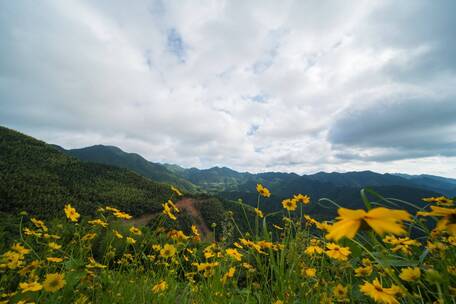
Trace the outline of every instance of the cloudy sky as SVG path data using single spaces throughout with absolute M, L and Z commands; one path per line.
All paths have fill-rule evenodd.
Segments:
M 291 171 L 299 173 L 326 171 L 372 170 L 383 172 L 430 173 L 456 178 L 456 1 L 223 1 L 65 1 L 0 1 L 0 124 L 69 149 L 97 144 L 115 145 L 129 152 L 137 152 L 152 161 L 176 163 L 186 167 L 228 166 L 241 171 Z

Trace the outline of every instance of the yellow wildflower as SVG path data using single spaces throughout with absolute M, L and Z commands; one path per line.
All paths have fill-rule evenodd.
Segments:
M 316 269 L 311 267 L 309 268 L 305 268 L 302 270 L 302 274 L 305 275 L 305 276 L 310 278 L 315 277 L 316 273 Z
M 136 240 L 135 239 L 130 237 L 126 237 L 126 241 L 127 243 L 132 245 L 136 243 Z
M 165 244 L 161 250 L 160 251 L 160 255 L 164 258 L 169 258 L 174 256 L 176 252 L 176 248 L 173 245 L 169 244 Z
M 22 293 L 29 292 L 27 291 L 34 292 L 41 290 L 43 287 L 41 284 L 35 281 L 35 282 L 26 283 L 26 282 L 19 283 L 19 287 L 22 291 Z
M 168 203 L 164 203 L 166 204 L 162 204 L 163 208 L 163 209 L 162 213 L 166 215 L 172 220 L 177 220 L 176 216 L 173 214 L 171 209 Z
M 283 208 L 287 209 L 288 211 L 292 211 L 296 210 L 297 206 L 297 201 L 293 199 L 286 199 L 282 201 Z
M 361 292 L 365 294 L 373 299 L 378 303 L 393 304 L 399 304 L 398 300 L 397 300 L 395 295 L 400 294 L 401 288 L 393 284 L 391 288 L 384 288 L 376 277 L 372 283 L 366 282 L 362 285 L 360 287 Z
M 310 255 L 321 254 L 324 252 L 324 249 L 318 246 L 314 245 L 311 245 L 307 247 L 304 252 L 306 255 Z
M 225 250 L 226 254 L 233 258 L 234 259 L 240 262 L 242 258 L 243 255 L 240 253 L 239 253 L 237 249 L 231 248 L 229 248 Z
M 73 222 L 77 222 L 80 216 L 80 214 L 76 211 L 77 210 L 70 205 L 72 204 L 69 204 L 65 205 L 64 211 L 66 215 L 66 216 L 69 220 Z
M 48 247 L 54 250 L 57 250 L 61 248 L 62 246 L 54 242 L 49 242 L 48 245 Z
M 349 302 L 348 293 L 348 288 L 340 284 L 338 284 L 333 290 L 333 294 L 335 299 L 339 302 Z
M 373 267 L 370 265 L 368 265 L 363 267 L 361 266 L 355 269 L 355 276 L 358 277 L 363 277 L 370 276 L 373 270 Z
M 200 236 L 200 234 L 197 227 L 194 225 L 191 226 L 192 233 L 196 236 Z
M 100 219 L 94 219 L 96 220 L 91 220 L 87 222 L 92 225 L 97 225 L 102 227 L 105 228 L 109 225 L 108 224 L 107 222 Z
M 123 235 L 116 230 L 113 230 L 113 234 L 116 238 L 121 239 L 123 238 Z
M 300 202 L 304 204 L 309 204 L 310 202 L 310 197 L 307 195 L 298 194 L 293 196 L 294 200 L 295 200 L 299 203 Z
M 43 221 L 33 218 L 31 218 L 31 222 L 38 228 L 41 229 L 46 232 L 47 230 L 48 232 L 48 229 L 44 223 Z
M 334 259 L 342 261 L 346 261 L 351 252 L 349 248 L 347 247 L 342 247 L 334 243 L 330 243 L 326 245 L 327 249 L 325 253 L 330 257 Z
M 437 232 L 448 231 L 452 235 L 456 235 L 456 223 L 454 222 L 456 214 L 456 209 L 445 208 L 437 206 L 431 206 L 431 212 L 417 212 L 417 215 L 422 216 L 430 216 L 443 217 L 438 221 L 434 230 Z
M 24 247 L 19 243 L 16 243 L 11 246 L 11 249 L 22 255 L 26 255 L 26 254 L 30 253 L 30 249 L 27 249 Z
M 416 267 L 412 268 L 411 267 L 407 267 L 407 268 L 402 269 L 400 274 L 399 276 L 402 280 L 410 282 L 415 281 L 420 278 L 421 274 L 420 268 Z
M 177 194 L 175 195 L 181 196 L 183 195 L 181 191 L 177 188 L 173 186 L 171 186 L 171 190 L 175 193 Z
M 88 241 L 93 239 L 98 235 L 95 233 L 88 233 L 84 235 L 81 239 L 83 241 Z
M 224 285 L 228 279 L 233 278 L 233 277 L 235 273 L 236 268 L 234 267 L 230 267 L 229 269 L 224 275 L 221 280 L 221 281 Z
M 264 197 L 270 197 L 271 194 L 269 190 L 261 184 L 257 184 L 257 187 L 256 188 L 259 194 Z
M 156 294 L 162 293 L 163 292 L 167 290 L 168 286 L 167 282 L 163 280 L 161 281 L 152 287 L 152 292 Z
M 343 237 L 353 238 L 363 222 L 367 223 L 375 232 L 381 235 L 387 232 L 394 234 L 404 234 L 405 231 L 402 225 L 402 221 L 410 221 L 411 217 L 408 212 L 401 210 L 393 210 L 381 207 L 377 208 L 373 208 L 367 212 L 363 210 L 353 210 L 345 208 L 339 208 L 338 211 L 339 216 L 338 221 L 329 228 L 329 233 L 325 236 L 329 239 L 333 239 L 338 240 Z
M 261 210 L 258 208 L 256 208 L 254 209 L 256 214 L 259 218 L 263 218 L 263 214 Z
M 45 280 L 43 283 L 43 287 L 45 291 L 50 292 L 55 292 L 59 290 L 64 287 L 65 283 L 64 276 L 63 274 L 56 273 L 46 274 Z
M 132 218 L 132 216 L 124 212 L 120 211 L 117 211 L 113 213 L 114 216 L 118 218 L 128 220 Z
M 142 233 L 140 229 L 136 227 L 132 226 L 133 227 L 130 227 L 129 231 L 132 233 L 136 235 L 142 235 Z
M 59 263 L 63 261 L 63 258 L 55 257 L 47 257 L 47 261 L 57 263 Z

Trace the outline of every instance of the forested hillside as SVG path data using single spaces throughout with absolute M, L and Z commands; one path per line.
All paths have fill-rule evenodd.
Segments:
M 60 152 L 52 146 L 43 142 L 4 127 L 0 127 L 0 212 L 15 213 L 22 211 L 27 211 L 39 217 L 50 218 L 57 213 L 61 214 L 64 204 L 71 203 L 85 214 L 93 213 L 98 205 L 110 205 L 118 207 L 134 215 L 161 210 L 162 202 L 170 196 L 170 186 L 154 182 L 128 170 L 106 165 L 83 162 Z

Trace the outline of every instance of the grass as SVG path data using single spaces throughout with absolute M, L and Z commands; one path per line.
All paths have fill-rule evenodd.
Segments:
M 232 222 L 231 229 L 224 229 L 219 242 L 203 242 L 195 226 L 188 235 L 165 224 L 180 211 L 169 201 L 165 213 L 158 217 L 156 228 L 134 227 L 124 219 L 127 215 L 112 208 L 99 208 L 97 219 L 80 216 L 70 205 L 62 212 L 62 217 L 46 223 L 24 213 L 19 224 L 20 236 L 2 256 L 0 264 L 0 303 L 277 303 L 456 303 L 456 239 L 453 224 L 456 213 L 452 200 L 444 198 L 427 199 L 434 209 L 427 213 L 422 210 L 392 222 L 389 216 L 378 216 L 377 226 L 370 220 L 374 214 L 375 203 L 368 201 L 363 191 L 366 208 L 361 218 L 340 218 L 321 223 L 302 214 L 301 205 L 308 202 L 297 199 L 284 210 L 282 225 L 268 225 L 269 214 L 257 218 L 249 225 L 237 225 L 243 214 L 228 213 L 226 222 Z M 376 233 L 388 226 L 403 229 L 402 233 Z M 344 235 L 338 239 L 328 240 L 326 236 L 336 228 Z M 346 224 L 360 223 L 360 227 L 352 238 Z M 407 203 L 384 199 L 377 195 L 382 204 L 392 202 L 397 206 Z M 268 200 L 259 195 L 258 209 Z M 55 274 L 61 275 L 56 279 L 48 279 Z M 244 231 L 238 227 L 250 227 Z

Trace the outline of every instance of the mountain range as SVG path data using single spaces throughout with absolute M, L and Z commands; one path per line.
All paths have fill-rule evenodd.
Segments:
M 423 189 L 436 192 L 451 197 L 456 196 L 456 179 L 430 175 L 382 174 L 370 171 L 351 172 L 341 173 L 336 172 L 328 173 L 324 172 L 308 175 L 300 175 L 293 173 L 270 172 L 253 174 L 246 172 L 238 172 L 226 167 L 213 167 L 208 169 L 184 168 L 177 165 L 156 163 L 147 160 L 138 154 L 125 152 L 119 148 L 112 146 L 97 145 L 84 148 L 66 150 L 60 147 L 56 146 L 60 151 L 84 161 L 106 164 L 129 169 L 153 180 L 173 184 L 188 192 L 205 192 L 209 193 L 232 192 L 255 192 L 255 183 L 265 183 L 272 191 L 280 196 L 290 195 L 290 188 L 296 188 L 304 184 L 319 188 L 323 186 L 328 187 L 345 187 L 354 188 L 398 186 Z
M 68 150 L 58 146 L 49 144 L 13 130 L 0 126 L 0 213 L 8 215 L 5 219 L 24 211 L 42 218 L 51 218 L 62 214 L 63 205 L 70 202 L 85 215 L 93 214 L 99 206 L 110 205 L 119 208 L 136 216 L 147 214 L 159 214 L 162 208 L 161 204 L 172 195 L 170 184 L 178 187 L 194 202 L 207 224 L 222 222 L 226 211 L 232 211 L 238 217 L 244 216 L 240 202 L 256 207 L 258 195 L 256 191 L 256 183 L 262 183 L 272 191 L 271 197 L 261 201 L 262 212 L 270 213 L 283 210 L 280 201 L 297 193 L 310 194 L 313 203 L 305 206 L 303 211 L 317 218 L 326 219 L 334 217 L 337 208 L 322 198 L 327 198 L 347 208 L 365 208 L 360 195 L 361 188 L 369 187 L 386 197 L 392 197 L 421 205 L 423 197 L 446 195 L 453 196 L 456 186 L 456 180 L 430 175 L 415 176 L 400 174 L 381 174 L 369 171 L 341 173 L 320 173 L 309 175 L 274 172 L 256 173 L 240 172 L 224 167 L 214 167 L 209 169 L 185 168 L 175 165 L 151 162 L 134 153 L 128 153 L 116 147 L 99 145 L 78 149 Z M 395 202 L 383 200 L 369 193 L 368 198 L 375 203 L 386 205 Z M 280 224 L 281 213 L 273 220 Z M 248 217 L 253 213 L 252 208 L 247 207 Z M 191 223 L 192 219 L 186 218 L 186 222 Z

